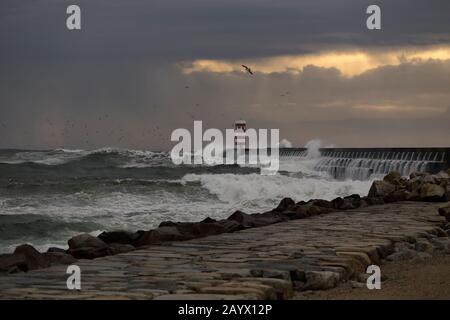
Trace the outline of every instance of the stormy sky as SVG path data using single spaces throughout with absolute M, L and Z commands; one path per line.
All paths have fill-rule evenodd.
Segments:
M 450 146 L 450 2 L 446 0 L 391 0 L 387 1 L 339 0 L 77 0 L 1 0 L 0 5 L 0 148 L 52 148 L 93 149 L 107 146 L 138 149 L 168 150 L 174 143 L 170 142 L 170 133 L 177 128 L 192 128 L 194 120 L 203 120 L 205 128 L 230 128 L 235 120 L 243 117 L 252 128 L 280 128 L 280 136 L 300 147 L 315 137 L 340 147 L 395 146 Z M 80 5 L 82 13 L 82 31 L 69 31 L 66 27 L 66 9 L 69 4 Z M 382 30 L 371 31 L 366 28 L 366 8 L 373 3 L 382 8 Z M 251 76 L 242 70 L 241 63 L 251 66 L 255 74 Z

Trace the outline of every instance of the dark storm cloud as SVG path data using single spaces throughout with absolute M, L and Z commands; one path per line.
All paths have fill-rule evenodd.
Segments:
M 205 0 L 123 1 L 114 0 L 78 1 L 41 0 L 37 1 L 20 1 L 2 0 L 0 7 L 0 147 L 44 148 L 49 147 L 93 148 L 105 146 L 168 149 L 171 130 L 181 127 L 191 128 L 193 119 L 204 120 L 206 127 L 227 128 L 238 118 L 246 118 L 253 127 L 281 128 L 281 135 L 300 145 L 315 137 L 321 137 L 339 145 L 448 145 L 449 127 L 443 115 L 449 118 L 449 61 L 405 62 L 401 65 L 380 67 L 352 77 L 345 77 L 338 69 L 307 66 L 297 74 L 284 73 L 258 74 L 251 78 L 242 73 L 217 73 L 197 72 L 184 75 L 177 63 L 202 59 L 251 59 L 289 54 L 300 55 L 329 49 L 364 48 L 379 50 L 383 48 L 449 44 L 450 1 L 418 1 L 314 0 L 309 1 L 237 0 Z M 383 31 L 371 33 L 365 29 L 365 8 L 372 3 L 382 4 Z M 74 2 L 82 7 L 82 30 L 70 32 L 65 27 L 66 7 Z
M 0 53 L 1 60 L 60 60 L 64 61 L 83 60 L 107 60 L 152 59 L 173 61 L 206 58 L 238 58 L 302 53 L 312 51 L 325 46 L 330 47 L 354 45 L 375 46 L 399 46 L 415 44 L 441 43 L 448 40 L 450 2 L 445 0 L 422 1 L 417 0 L 374 1 L 382 5 L 383 28 L 381 32 L 369 32 L 365 27 L 365 10 L 373 1 L 365 0 L 285 0 L 281 1 L 265 0 L 130 0 L 63 1 L 49 0 L 3 0 L 0 5 L 0 38 L 3 48 Z M 65 8 L 71 3 L 78 3 L 82 9 L 82 32 L 68 32 L 65 27 Z

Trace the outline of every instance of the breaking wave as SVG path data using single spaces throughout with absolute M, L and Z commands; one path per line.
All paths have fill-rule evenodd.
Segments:
M 350 194 L 366 194 L 370 187 L 372 181 L 354 181 L 350 180 L 344 181 L 329 180 L 313 178 L 299 178 L 286 175 L 276 175 L 268 178 L 259 174 L 238 175 L 232 174 L 220 174 L 216 175 L 206 174 L 201 175 L 189 174 L 182 179 L 187 182 L 198 182 L 212 194 L 222 201 L 234 203 L 253 201 L 264 201 L 271 198 L 271 203 L 276 203 L 285 197 L 291 197 L 298 201 L 316 198 L 331 200 L 340 196 L 346 196 Z
M 355 193 L 366 194 L 371 184 L 371 179 L 356 181 L 349 179 L 336 180 L 327 170 L 317 170 L 317 164 L 324 158 L 320 154 L 321 143 L 316 141 L 308 144 L 308 150 L 299 157 L 281 157 L 279 174 L 271 176 L 262 176 L 257 166 L 223 165 L 210 166 L 202 165 L 173 165 L 168 152 L 147 151 L 106 148 L 91 151 L 62 149 L 42 151 L 14 150 L 0 150 L 0 253 L 11 251 L 18 245 L 27 242 L 42 250 L 50 246 L 65 247 L 70 237 L 82 232 L 97 233 L 103 230 L 123 229 L 128 230 L 146 230 L 156 227 L 164 220 L 181 221 L 198 221 L 208 217 L 219 219 L 228 217 L 234 210 L 242 210 L 251 213 L 262 212 L 272 209 L 283 197 L 291 197 L 297 201 L 315 198 L 330 199 Z

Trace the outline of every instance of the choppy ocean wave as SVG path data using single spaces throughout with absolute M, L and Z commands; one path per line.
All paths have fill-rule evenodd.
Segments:
M 228 216 L 235 210 L 243 210 L 250 213 L 266 211 L 272 208 L 284 197 L 289 196 L 299 201 L 314 198 L 330 199 L 354 193 L 366 194 L 372 181 L 334 180 L 326 173 L 313 170 L 317 159 L 313 157 L 302 159 L 281 159 L 279 174 L 272 176 L 261 176 L 259 168 L 252 166 L 225 165 L 215 166 L 191 165 L 173 165 L 168 152 L 158 152 L 104 148 L 92 151 L 59 149 L 44 151 L 10 150 L 0 150 L 0 252 L 9 252 L 17 245 L 28 242 L 43 250 L 54 245 L 65 247 L 69 238 L 82 232 L 99 232 L 103 230 L 124 229 L 128 230 L 149 229 L 166 220 L 179 221 L 197 221 L 209 217 L 221 219 Z
M 185 174 L 192 173 L 200 174 L 207 173 L 229 173 L 244 174 L 258 172 L 257 168 L 242 167 L 233 165 L 205 166 L 194 165 L 188 166 L 177 166 L 173 164 L 167 152 L 157 152 L 104 148 L 93 151 L 59 149 L 50 151 L 0 151 L 0 187 L 12 191 L 41 189 L 45 191 L 58 190 L 76 191 L 80 188 L 106 187 L 110 185 L 141 184 L 151 185 L 181 179 Z
M 85 161 L 87 165 L 89 162 L 103 164 L 131 166 L 135 164 L 139 166 L 143 165 L 154 166 L 160 164 L 166 164 L 169 157 L 168 152 L 159 152 L 132 150 L 113 148 L 103 148 L 90 151 L 82 150 L 60 149 L 41 151 L 29 151 L 7 150 L 0 151 L 0 163 L 11 164 L 18 164 L 31 163 L 51 166 L 60 165 L 76 161 Z
M 73 221 L 65 221 L 60 219 L 56 219 L 45 215 L 35 214 L 18 214 L 14 215 L 8 214 L 0 214 L 0 241 L 5 241 L 14 240 L 18 238 L 25 237 L 28 235 L 35 236 L 40 236 L 45 238 L 58 240 L 58 235 L 72 231 L 87 232 L 99 227 L 99 225 L 93 222 Z
M 192 182 L 199 182 L 203 187 L 223 201 L 233 203 L 248 201 L 271 199 L 279 200 L 285 197 L 289 197 L 300 200 L 319 199 L 331 200 L 339 196 L 345 196 L 357 193 L 368 193 L 370 184 L 365 181 L 338 181 L 322 180 L 314 178 L 299 178 L 283 175 L 278 175 L 268 178 L 259 174 L 238 175 L 234 174 L 204 174 L 200 175 L 194 174 L 188 174 L 182 180 Z

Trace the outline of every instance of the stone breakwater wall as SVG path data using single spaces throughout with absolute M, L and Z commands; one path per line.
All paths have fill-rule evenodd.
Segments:
M 308 157 L 312 155 L 317 158 L 314 167 L 315 170 L 325 172 L 337 179 L 344 179 L 365 180 L 371 177 L 384 175 L 392 171 L 397 171 L 406 177 L 413 172 L 427 172 L 436 173 L 450 167 L 450 148 L 323 148 L 315 151 L 302 148 L 285 148 L 280 150 L 280 156 L 283 158 L 301 159 L 303 157 Z M 321 151 L 318 158 L 317 151 Z
M 129 252 L 145 246 L 175 241 L 184 241 L 226 233 L 232 233 L 243 230 L 267 226 L 272 224 L 308 218 L 331 213 L 336 211 L 349 210 L 375 205 L 405 201 L 421 201 L 444 202 L 450 201 L 450 170 L 433 174 L 416 172 L 406 179 L 396 172 L 392 172 L 385 176 L 383 180 L 374 182 L 367 196 L 351 195 L 343 198 L 339 197 L 331 201 L 319 199 L 313 199 L 307 202 L 303 201 L 297 202 L 290 198 L 283 199 L 276 208 L 268 212 L 252 214 L 237 211 L 227 218 L 219 221 L 209 218 L 200 222 L 186 223 L 167 221 L 161 223 L 158 228 L 146 231 L 129 232 L 125 231 L 119 231 L 105 232 L 96 237 L 86 234 L 82 234 L 71 238 L 68 242 L 69 249 L 51 248 L 46 253 L 41 253 L 31 246 L 26 244 L 16 248 L 13 254 L 0 255 L 0 272 L 9 273 L 28 271 L 48 267 L 59 264 L 72 264 L 78 259 L 94 259 Z
M 330 289 L 345 281 L 352 281 L 357 285 L 365 286 L 367 266 L 373 264 L 380 265 L 383 259 L 395 260 L 404 259 L 426 259 L 436 250 L 450 252 L 450 240 L 445 230 L 445 217 L 438 215 L 438 209 L 447 205 L 443 203 L 417 202 L 400 202 L 340 211 L 248 229 L 233 233 L 228 233 L 202 238 L 145 246 L 137 250 L 93 260 L 80 259 L 76 263 L 81 269 L 81 291 L 69 291 L 66 286 L 67 275 L 65 266 L 59 265 L 44 269 L 22 273 L 0 276 L 0 299 L 234 299 L 290 299 L 295 290 L 315 290 Z
M 289 198 L 283 199 L 277 207 L 270 211 L 258 214 L 247 214 L 238 210 L 226 219 L 217 221 L 209 218 L 196 223 L 163 222 L 158 228 L 134 233 L 122 231 L 105 232 L 96 237 L 86 234 L 75 236 L 68 241 L 69 249 L 51 248 L 43 254 L 29 245 L 21 245 L 11 254 L 0 255 L 0 270 L 4 275 L 0 280 L 0 289 L 5 288 L 3 297 L 28 294 L 32 285 L 41 289 L 49 274 L 52 289 L 64 290 L 65 265 L 76 264 L 88 270 L 94 270 L 89 281 L 92 290 L 89 296 L 80 295 L 76 298 L 89 298 L 115 292 L 125 292 L 127 297 L 142 298 L 163 296 L 167 298 L 185 294 L 192 295 L 215 295 L 219 298 L 231 296 L 242 298 L 288 298 L 293 290 L 325 289 L 332 288 L 342 281 L 363 281 L 365 268 L 371 264 L 379 264 L 381 260 L 428 259 L 435 250 L 450 253 L 450 170 L 435 174 L 413 173 L 408 179 L 393 171 L 382 180 L 374 182 L 367 196 L 352 195 L 328 201 L 319 199 L 297 202 Z M 156 281 L 150 288 L 136 282 L 135 286 L 143 290 L 142 295 L 123 287 L 133 280 Z M 39 289 L 37 295 L 54 293 Z M 248 283 L 249 288 L 242 288 L 241 280 Z M 4 279 L 9 277 L 12 281 L 9 286 Z M 170 283 L 169 287 L 162 283 Z
M 319 148 L 320 154 L 324 157 L 343 157 L 354 158 L 359 157 L 376 159 L 380 159 L 426 161 L 437 163 L 436 169 L 439 171 L 450 167 L 450 148 Z M 298 156 L 304 156 L 308 150 L 305 148 L 279 148 L 279 155 L 289 157 Z

